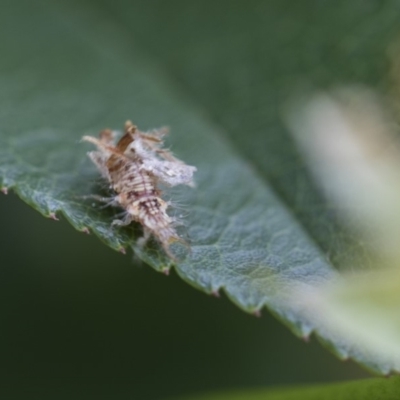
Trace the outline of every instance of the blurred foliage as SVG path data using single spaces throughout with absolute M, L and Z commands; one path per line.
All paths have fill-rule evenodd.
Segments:
M 346 383 L 331 385 L 324 385 L 309 387 L 300 387 L 288 389 L 262 390 L 256 390 L 241 392 L 235 392 L 215 394 L 186 398 L 189 400 L 334 400 L 338 399 L 343 400 L 352 400 L 356 399 L 369 400 L 383 399 L 388 400 L 397 400 L 400 386 L 400 379 L 397 377 L 390 380 L 384 379 L 373 379 Z

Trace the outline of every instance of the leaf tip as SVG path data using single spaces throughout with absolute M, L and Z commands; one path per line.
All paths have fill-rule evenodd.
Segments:
M 166 268 L 161 271 L 164 275 L 169 276 L 170 273 L 170 269 L 168 268 Z
M 259 309 L 257 309 L 253 311 L 252 314 L 254 316 L 258 318 L 260 318 L 262 314 L 261 315 L 261 310 Z
M 123 247 L 121 247 L 117 250 L 124 255 L 126 255 L 126 249 Z M 88 233 L 90 233 L 89 231 Z
M 54 212 L 50 212 L 48 215 L 48 218 L 52 219 L 56 221 L 59 221 L 59 219 Z
M 303 342 L 308 343 L 310 342 L 310 336 L 306 334 L 301 337 L 301 338 Z
M 81 232 L 89 235 L 90 233 L 90 231 L 88 227 L 83 227 L 81 230 Z
M 212 296 L 216 298 L 220 298 L 220 294 L 218 289 L 216 289 L 212 291 L 211 294 Z
M 0 190 L 3 194 L 7 195 L 8 193 L 8 188 L 6 187 L 2 187 Z

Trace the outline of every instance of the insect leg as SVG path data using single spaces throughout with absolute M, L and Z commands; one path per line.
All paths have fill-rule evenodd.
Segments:
M 121 219 L 116 219 L 112 221 L 112 226 L 120 226 L 120 227 L 129 225 L 132 221 L 133 220 L 131 216 L 128 214 L 123 218 L 125 219 L 119 220 Z

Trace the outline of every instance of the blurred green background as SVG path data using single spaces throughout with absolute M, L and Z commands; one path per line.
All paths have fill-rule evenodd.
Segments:
M 260 318 L 245 314 L 223 296 L 218 299 L 204 295 L 184 283 L 173 273 L 166 277 L 135 261 L 130 254 L 125 256 L 112 251 L 95 238 L 75 231 L 64 221 L 57 222 L 45 219 L 12 195 L 0 196 L 0 292 L 2 308 L 0 352 L 2 398 L 34 398 L 159 399 L 205 391 L 262 386 L 337 381 L 367 376 L 365 372 L 351 362 L 340 362 L 313 339 L 307 344 L 292 335 L 288 329 L 265 311 Z M 316 195 L 281 122 L 281 106 L 299 83 L 305 81 L 319 87 L 356 81 L 376 86 L 382 82 L 382 71 L 387 70 L 386 50 L 398 29 L 398 1 L 277 1 L 153 1 L 125 0 L 77 1 L 57 0 L 47 4 L 60 4 L 79 20 L 82 13 L 110 22 L 107 32 L 113 27 L 130 39 L 133 61 L 137 50 L 144 53 L 157 73 L 168 77 L 176 92 L 193 100 L 204 117 L 220 125 L 244 158 L 250 160 L 261 177 L 271 183 L 276 191 L 326 253 L 337 265 L 349 254 L 341 250 L 348 240 L 333 229 L 331 211 L 323 209 L 316 213 L 320 198 Z M 11 22 L 22 35 L 30 35 L 16 20 Z M 0 12 L 6 12 L 11 0 L 0 0 Z M 8 44 L 9 38 L 3 35 L 0 42 Z M 71 35 L 79 35 L 70 24 Z M 77 62 L 68 58 L 59 62 Z

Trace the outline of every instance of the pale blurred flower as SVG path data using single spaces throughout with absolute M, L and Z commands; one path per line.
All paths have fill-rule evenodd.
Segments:
M 291 108 L 287 119 L 295 138 L 309 163 L 311 170 L 329 198 L 333 200 L 341 211 L 344 219 L 356 233 L 374 245 L 373 249 L 381 260 L 374 270 L 343 273 L 340 278 L 312 291 L 301 289 L 295 294 L 295 302 L 304 301 L 304 309 L 308 319 L 318 320 L 318 325 L 325 327 L 338 336 L 351 341 L 361 348 L 366 348 L 387 364 L 386 372 L 393 370 L 400 371 L 400 149 L 394 133 L 394 123 L 381 105 L 375 94 L 364 88 L 347 88 L 330 94 L 322 93 L 316 95 L 301 105 L 297 103 Z

